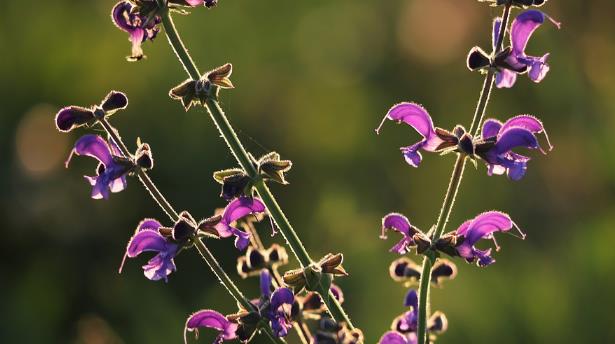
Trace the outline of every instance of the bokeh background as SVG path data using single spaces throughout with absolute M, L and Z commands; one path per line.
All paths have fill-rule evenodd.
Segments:
M 76 159 L 69 170 L 62 164 L 80 132 L 66 135 L 54 131 L 53 114 L 65 104 L 97 104 L 111 88 L 129 94 L 130 107 L 112 119 L 132 148 L 138 136 L 152 145 L 157 165 L 151 175 L 175 206 L 203 218 L 224 204 L 211 172 L 236 165 L 203 108 L 186 112 L 166 95 L 170 88 L 186 78 L 163 36 L 143 45 L 148 58 L 136 64 L 124 61 L 130 47 L 125 34 L 112 26 L 109 16 L 113 1 L 30 1 L 4 1 L 0 13 L 0 92 L 1 96 L 0 137 L 1 270 L 0 343 L 180 343 L 186 315 L 203 307 L 233 313 L 235 305 L 196 254 L 187 251 L 177 259 L 178 270 L 167 283 L 146 281 L 141 272 L 144 257 L 128 262 L 122 275 L 116 273 L 126 244 L 137 223 L 144 217 L 165 218 L 134 179 L 127 190 L 106 201 L 89 200 L 89 187 L 81 177 L 95 168 L 91 159 Z M 389 0 L 238 1 L 222 0 L 215 10 L 196 9 L 191 16 L 175 18 L 179 29 L 202 71 L 232 61 L 234 90 L 222 93 L 222 105 L 249 150 L 257 156 L 273 149 L 294 162 L 289 185 L 271 187 L 314 258 L 329 252 L 343 252 L 350 277 L 337 281 L 345 289 L 347 310 L 372 344 L 389 328 L 392 319 L 404 310 L 401 302 L 407 289 L 388 278 L 388 265 L 396 257 L 387 251 L 394 241 L 378 241 L 380 218 L 389 211 L 405 212 L 419 228 L 428 229 L 436 219 L 454 158 L 426 155 L 419 170 L 406 165 L 397 148 L 418 140 L 412 129 L 388 123 L 379 137 L 373 131 L 392 104 L 409 99 L 424 104 L 440 127 L 469 124 L 483 79 L 465 68 L 465 55 L 472 45 L 489 46 L 491 20 L 500 11 L 471 0 Z M 496 264 L 484 269 L 459 262 L 457 279 L 432 292 L 432 309 L 446 312 L 450 327 L 439 343 L 606 343 L 615 341 L 615 248 L 615 63 L 615 29 L 613 1 L 549 1 L 543 9 L 564 24 L 561 31 L 547 23 L 534 35 L 527 52 L 551 52 L 551 74 L 538 86 L 522 76 L 513 90 L 495 90 L 487 114 L 502 119 L 525 112 L 541 117 L 556 148 L 548 156 L 534 155 L 526 178 L 516 183 L 501 177 L 487 177 L 484 166 L 468 167 L 449 229 L 487 209 L 506 210 L 529 236 L 525 241 L 502 235 Z M 234 273 L 236 253 L 230 240 L 209 242 L 227 269 Z M 257 280 L 240 282 L 247 296 L 258 294 Z M 210 343 L 212 333 L 202 332 L 201 343 Z M 265 222 L 259 229 L 267 239 L 270 228 Z

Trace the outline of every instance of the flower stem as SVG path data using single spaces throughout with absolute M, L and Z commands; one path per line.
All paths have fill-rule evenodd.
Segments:
M 202 241 L 200 238 L 194 241 L 195 246 L 202 257 L 221 283 L 227 290 L 231 296 L 247 310 L 253 310 L 254 307 L 242 293 L 223 269 L 218 262 L 215 257 Z M 150 195 L 163 210 L 174 223 L 180 218 L 176 211 L 159 190 L 145 171 L 139 168 L 137 172 L 139 178 Z M 108 122 L 106 117 L 98 120 L 101 125 L 114 142 L 116 143 L 124 157 L 131 159 L 132 157 L 127 147 L 116 129 Z M 267 335 L 274 343 L 281 344 L 286 342 L 280 338 L 275 337 L 270 326 L 262 326 L 263 329 Z
M 462 154 L 458 154 L 446 194 L 436 224 L 436 226 L 431 238 L 432 242 L 436 241 L 443 233 L 453 208 L 462 178 L 466 161 L 466 156 Z M 427 343 L 427 315 L 429 307 L 429 298 L 431 269 L 435 259 L 426 256 L 423 261 L 422 273 L 420 278 L 419 295 L 417 336 L 418 344 L 423 344 Z M 485 77 L 469 131 L 469 133 L 475 132 L 475 137 L 481 125 L 494 83 L 495 72 L 490 68 Z M 504 8 L 502 17 L 502 21 L 495 48 L 494 55 L 501 50 L 509 19 L 511 6 L 508 3 Z
M 270 216 L 274 221 L 297 259 L 303 268 L 308 268 L 313 262 L 305 248 L 271 192 L 262 179 L 258 179 L 257 171 L 250 158 L 224 113 L 216 100 L 209 98 L 204 104 L 217 128 L 227 144 L 231 152 L 241 166 L 248 175 L 257 180 L 254 187 L 266 206 Z M 190 78 L 196 80 L 201 77 L 196 66 L 190 57 L 181 39 L 166 8 L 160 12 L 164 28 L 171 46 Z M 322 297 L 323 301 L 327 299 L 326 304 L 330 314 L 336 321 L 344 321 L 350 329 L 354 329 L 353 325 L 341 306 L 334 297 Z M 321 291 L 321 293 L 330 293 L 330 291 Z

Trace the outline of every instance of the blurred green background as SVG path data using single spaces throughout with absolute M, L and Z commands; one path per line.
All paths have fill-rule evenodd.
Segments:
M 109 18 L 112 1 L 4 1 L 0 13 L 0 92 L 2 99 L 0 122 L 0 192 L 1 216 L 0 343 L 180 343 L 186 315 L 204 307 L 232 313 L 236 306 L 194 252 L 186 252 L 176 259 L 178 270 L 167 283 L 146 281 L 141 270 L 145 257 L 129 261 L 122 275 L 116 273 L 126 244 L 137 223 L 146 216 L 167 220 L 134 179 L 127 190 L 106 201 L 89 200 L 90 189 L 81 176 L 95 168 L 91 159 L 76 159 L 68 171 L 62 165 L 74 141 L 84 130 L 66 136 L 54 131 L 53 114 L 65 104 L 97 104 L 110 89 L 123 90 L 130 98 L 129 108 L 111 119 L 132 147 L 138 135 L 152 145 L 157 165 L 151 175 L 175 206 L 202 218 L 224 205 L 211 172 L 236 165 L 203 108 L 186 112 L 166 95 L 170 88 L 186 78 L 163 35 L 143 45 L 148 58 L 136 64 L 124 61 L 130 49 L 126 34 L 113 27 Z M 388 265 L 396 256 L 387 251 L 395 242 L 378 240 L 381 216 L 393 210 L 405 213 L 419 228 L 428 229 L 436 218 L 454 158 L 426 154 L 419 170 L 407 166 L 397 148 L 417 141 L 417 135 L 408 127 L 388 123 L 379 137 L 373 131 L 392 104 L 406 100 L 423 103 L 440 127 L 469 124 L 483 79 L 465 68 L 465 55 L 472 45 L 489 46 L 491 19 L 501 11 L 472 0 L 388 0 L 238 1 L 222 0 L 215 10 L 195 9 L 189 17 L 176 17 L 176 23 L 201 71 L 232 61 L 234 90 L 222 93 L 222 105 L 249 150 L 258 156 L 273 148 L 294 163 L 289 186 L 271 187 L 314 258 L 341 250 L 350 277 L 337 281 L 345 289 L 347 310 L 372 344 L 389 328 L 392 319 L 404 310 L 401 302 L 406 290 L 388 277 Z M 561 30 L 545 24 L 530 41 L 528 53 L 551 52 L 551 72 L 539 86 L 523 75 L 513 90 L 495 90 L 487 114 L 502 119 L 527 112 L 543 119 L 555 148 L 547 157 L 535 153 L 527 175 L 520 183 L 486 175 L 485 166 L 468 167 L 448 230 L 487 209 L 506 210 L 528 235 L 527 241 L 501 235 L 496 265 L 481 269 L 458 261 L 459 278 L 432 292 L 432 309 L 446 312 L 450 327 L 439 343 L 615 343 L 615 247 L 615 113 L 615 29 L 613 1 L 550 1 L 542 8 L 564 24 Z M 233 277 L 236 253 L 230 239 L 209 243 Z M 255 279 L 239 283 L 248 296 L 258 295 Z M 202 331 L 201 343 L 211 342 L 211 333 Z M 265 238 L 270 236 L 266 222 L 260 227 Z

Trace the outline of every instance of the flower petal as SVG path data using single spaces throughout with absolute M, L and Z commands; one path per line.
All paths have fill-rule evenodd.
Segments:
M 548 53 L 540 58 L 536 58 L 532 59 L 529 69 L 528 75 L 531 80 L 537 83 L 542 81 L 550 69 L 549 65 L 546 62 L 550 54 Z
M 294 302 L 294 295 L 292 291 L 288 288 L 277 288 L 271 295 L 270 302 L 272 309 L 276 310 L 280 307 L 284 305 L 292 305 Z
M 502 19 L 501 17 L 497 17 L 493 20 L 492 41 L 492 46 L 494 50 L 495 50 L 499 36 L 500 29 L 501 25 Z
M 411 342 L 404 336 L 398 332 L 394 331 L 388 331 L 381 337 L 378 343 L 381 344 L 414 344 L 417 342 Z
M 517 147 L 525 147 L 531 149 L 535 149 L 540 148 L 536 136 L 529 130 L 524 128 L 518 127 L 513 127 L 500 132 L 498 139 L 494 147 L 494 152 L 498 155 L 506 153 Z
M 533 33 L 545 20 L 545 16 L 541 11 L 535 10 L 527 10 L 516 17 L 512 23 L 510 36 L 513 55 L 525 55 L 525 49 L 529 39 Z
M 425 139 L 411 146 L 403 147 L 400 148 L 406 162 L 413 167 L 417 168 L 422 160 L 422 155 L 418 150 L 424 147 L 425 143 Z
M 514 72 L 507 69 L 500 69 L 496 74 L 496 87 L 499 88 L 511 88 L 515 83 L 517 78 L 517 74 Z
M 162 252 L 167 250 L 167 241 L 158 231 L 147 229 L 145 229 L 135 234 L 130 240 L 126 252 L 127 256 L 132 258 L 137 256 L 143 252 L 147 251 L 151 251 Z
M 186 332 L 190 331 L 194 331 L 201 327 L 210 328 L 220 332 L 219 339 L 219 343 L 223 340 L 231 340 L 236 338 L 236 332 L 238 325 L 235 323 L 231 322 L 222 314 L 213 310 L 201 310 L 191 315 L 186 322 L 184 334 L 184 340 L 187 344 Z
M 222 221 L 227 224 L 231 224 L 233 222 L 250 214 L 261 213 L 265 211 L 266 207 L 260 199 L 256 198 L 244 197 L 240 197 L 230 202 L 226 207 L 223 213 L 222 217 Z
M 410 289 L 406 295 L 404 301 L 404 306 L 409 307 L 413 307 L 413 310 L 416 311 L 418 310 L 418 295 L 415 289 Z
M 130 11 L 133 7 L 131 3 L 127 1 L 120 1 L 113 7 L 111 15 L 113 23 L 120 29 L 124 31 L 129 32 L 134 29 L 133 25 L 129 22 L 129 18 L 128 18 Z
M 501 127 L 502 127 L 502 123 L 498 120 L 494 119 L 486 119 L 483 124 L 481 133 L 481 137 L 484 139 L 497 136 L 498 132 L 499 132 Z
M 514 224 L 511 219 L 507 214 L 497 211 L 490 211 L 477 215 L 472 221 L 465 234 L 465 239 L 462 245 L 473 245 L 480 239 L 491 236 L 492 233 L 499 231 L 504 232 L 510 230 Z
M 101 162 L 105 166 L 110 165 L 113 159 L 111 153 L 110 148 L 106 140 L 105 140 L 100 136 L 91 134 L 87 134 L 78 139 L 75 145 L 73 152 L 78 155 L 83 155 L 92 157 L 96 159 Z
M 260 274 L 260 287 L 261 295 L 267 298 L 271 297 L 271 291 L 272 279 L 268 269 L 263 269 Z

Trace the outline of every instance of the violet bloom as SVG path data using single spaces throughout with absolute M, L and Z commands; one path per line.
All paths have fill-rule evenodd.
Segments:
M 515 226 L 523 239 L 525 236 L 507 214 L 496 211 L 490 211 L 478 215 L 473 219 L 466 221 L 456 230 L 457 242 L 456 250 L 459 255 L 471 263 L 476 261 L 478 266 L 484 267 L 495 262 L 491 254 L 491 249 L 483 250 L 478 249 L 475 245 L 479 240 L 484 239 L 493 240 L 497 250 L 500 250 L 495 240 L 494 233 L 499 232 L 507 232 Z
M 154 11 L 148 14 L 141 13 L 135 10 L 135 6 L 130 1 L 120 1 L 113 7 L 111 15 L 113 21 L 116 26 L 129 34 L 129 39 L 132 44 L 132 50 L 131 55 L 126 58 L 130 61 L 136 61 L 142 59 L 144 56 L 141 45 L 148 39 L 153 40 L 160 30 L 158 25 L 162 20 Z
M 476 146 L 476 153 L 488 166 L 488 175 L 496 174 L 499 175 L 506 173 L 511 180 L 520 180 L 526 173 L 529 157 L 513 152 L 513 149 L 521 147 L 531 149 L 541 149 L 536 135 L 540 134 L 544 135 L 549 146 L 549 151 L 553 148 L 550 143 L 547 134 L 541 121 L 530 115 L 520 115 L 511 118 L 504 123 L 494 119 L 487 119 L 483 124 L 480 141 Z
M 245 249 L 249 243 L 250 234 L 243 231 L 233 226 L 234 222 L 248 215 L 253 214 L 255 215 L 266 211 L 266 208 L 260 199 L 248 197 L 239 197 L 230 202 L 224 209 L 221 220 L 215 227 L 221 237 L 226 238 L 231 236 L 235 236 L 235 247 L 240 250 Z
M 542 57 L 538 57 L 527 55 L 525 51 L 529 39 L 535 30 L 547 19 L 559 28 L 561 24 L 555 21 L 550 17 L 542 12 L 537 10 L 529 10 L 522 13 L 515 18 L 511 26 L 510 33 L 510 38 L 511 46 L 496 54 L 492 63 L 485 52 L 477 47 L 473 48 L 468 56 L 468 67 L 472 70 L 487 68 L 491 65 L 497 69 L 496 78 L 496 87 L 501 88 L 509 88 L 513 86 L 516 81 L 517 75 L 527 72 L 530 79 L 537 83 L 543 80 L 550 68 L 547 62 L 550 53 L 545 53 Z M 493 25 L 493 49 L 495 50 L 497 39 L 501 24 L 501 18 L 495 18 Z
M 435 152 L 444 141 L 437 135 L 431 118 L 427 111 L 421 106 L 414 103 L 405 102 L 395 105 L 389 110 L 379 126 L 376 130 L 378 134 L 386 119 L 402 123 L 406 123 L 415 129 L 424 139 L 410 146 L 400 148 L 407 163 L 414 167 L 418 167 L 422 159 L 422 156 L 419 150 L 431 152 Z
M 168 275 L 177 270 L 174 259 L 181 247 L 179 243 L 173 242 L 171 238 L 165 236 L 160 232 L 162 225 L 157 221 L 153 219 L 145 219 L 138 226 L 135 234 L 129 241 L 124 258 L 134 258 L 144 252 L 156 252 L 157 254 L 149 260 L 147 264 L 143 265 L 144 275 L 149 279 L 155 281 L 163 279 L 168 282 Z M 124 262 L 124 260 L 119 270 L 121 274 Z
M 288 334 L 288 330 L 292 327 L 291 316 L 292 307 L 295 300 L 293 292 L 288 288 L 278 288 L 271 292 L 272 283 L 272 279 L 268 270 L 262 270 L 260 277 L 261 301 L 263 305 L 268 305 L 260 310 L 261 314 L 268 319 L 275 336 L 279 337 L 283 337 Z
M 414 289 L 410 289 L 407 294 L 404 300 L 404 306 L 409 307 L 411 309 L 394 319 L 392 326 L 392 330 L 385 333 L 379 340 L 379 344 L 416 344 L 418 339 L 416 333 L 418 326 L 418 297 L 417 293 Z M 432 314 L 427 323 L 427 333 L 437 334 L 445 331 L 447 327 L 447 321 L 445 315 L 442 313 L 437 311 Z
M 218 344 L 228 340 L 232 340 L 237 337 L 236 333 L 238 326 L 236 323 L 229 320 L 222 314 L 213 310 L 209 310 L 201 310 L 189 316 L 186 322 L 184 333 L 184 342 L 187 343 L 187 332 L 195 332 L 198 339 L 198 334 L 199 328 L 210 328 L 218 331 L 218 335 L 213 344 Z
M 397 213 L 390 213 L 382 219 L 382 230 L 380 238 L 383 239 L 387 239 L 386 232 L 387 230 L 391 229 L 402 234 L 402 239 L 390 249 L 391 252 L 395 252 L 399 254 L 404 254 L 409 251 L 409 247 L 415 245 L 413 238 L 414 234 L 418 233 L 417 228 L 412 226 L 409 221 L 408 218 L 401 214 Z
M 83 155 L 92 157 L 98 160 L 99 164 L 96 171 L 97 176 L 85 176 L 86 180 L 93 186 L 91 197 L 95 199 L 108 198 L 111 192 L 116 193 L 125 189 L 127 185 L 126 176 L 133 170 L 135 166 L 130 160 L 123 157 L 117 146 L 108 142 L 100 136 L 91 134 L 87 134 L 78 139 L 66 163 L 67 168 L 73 155 Z

